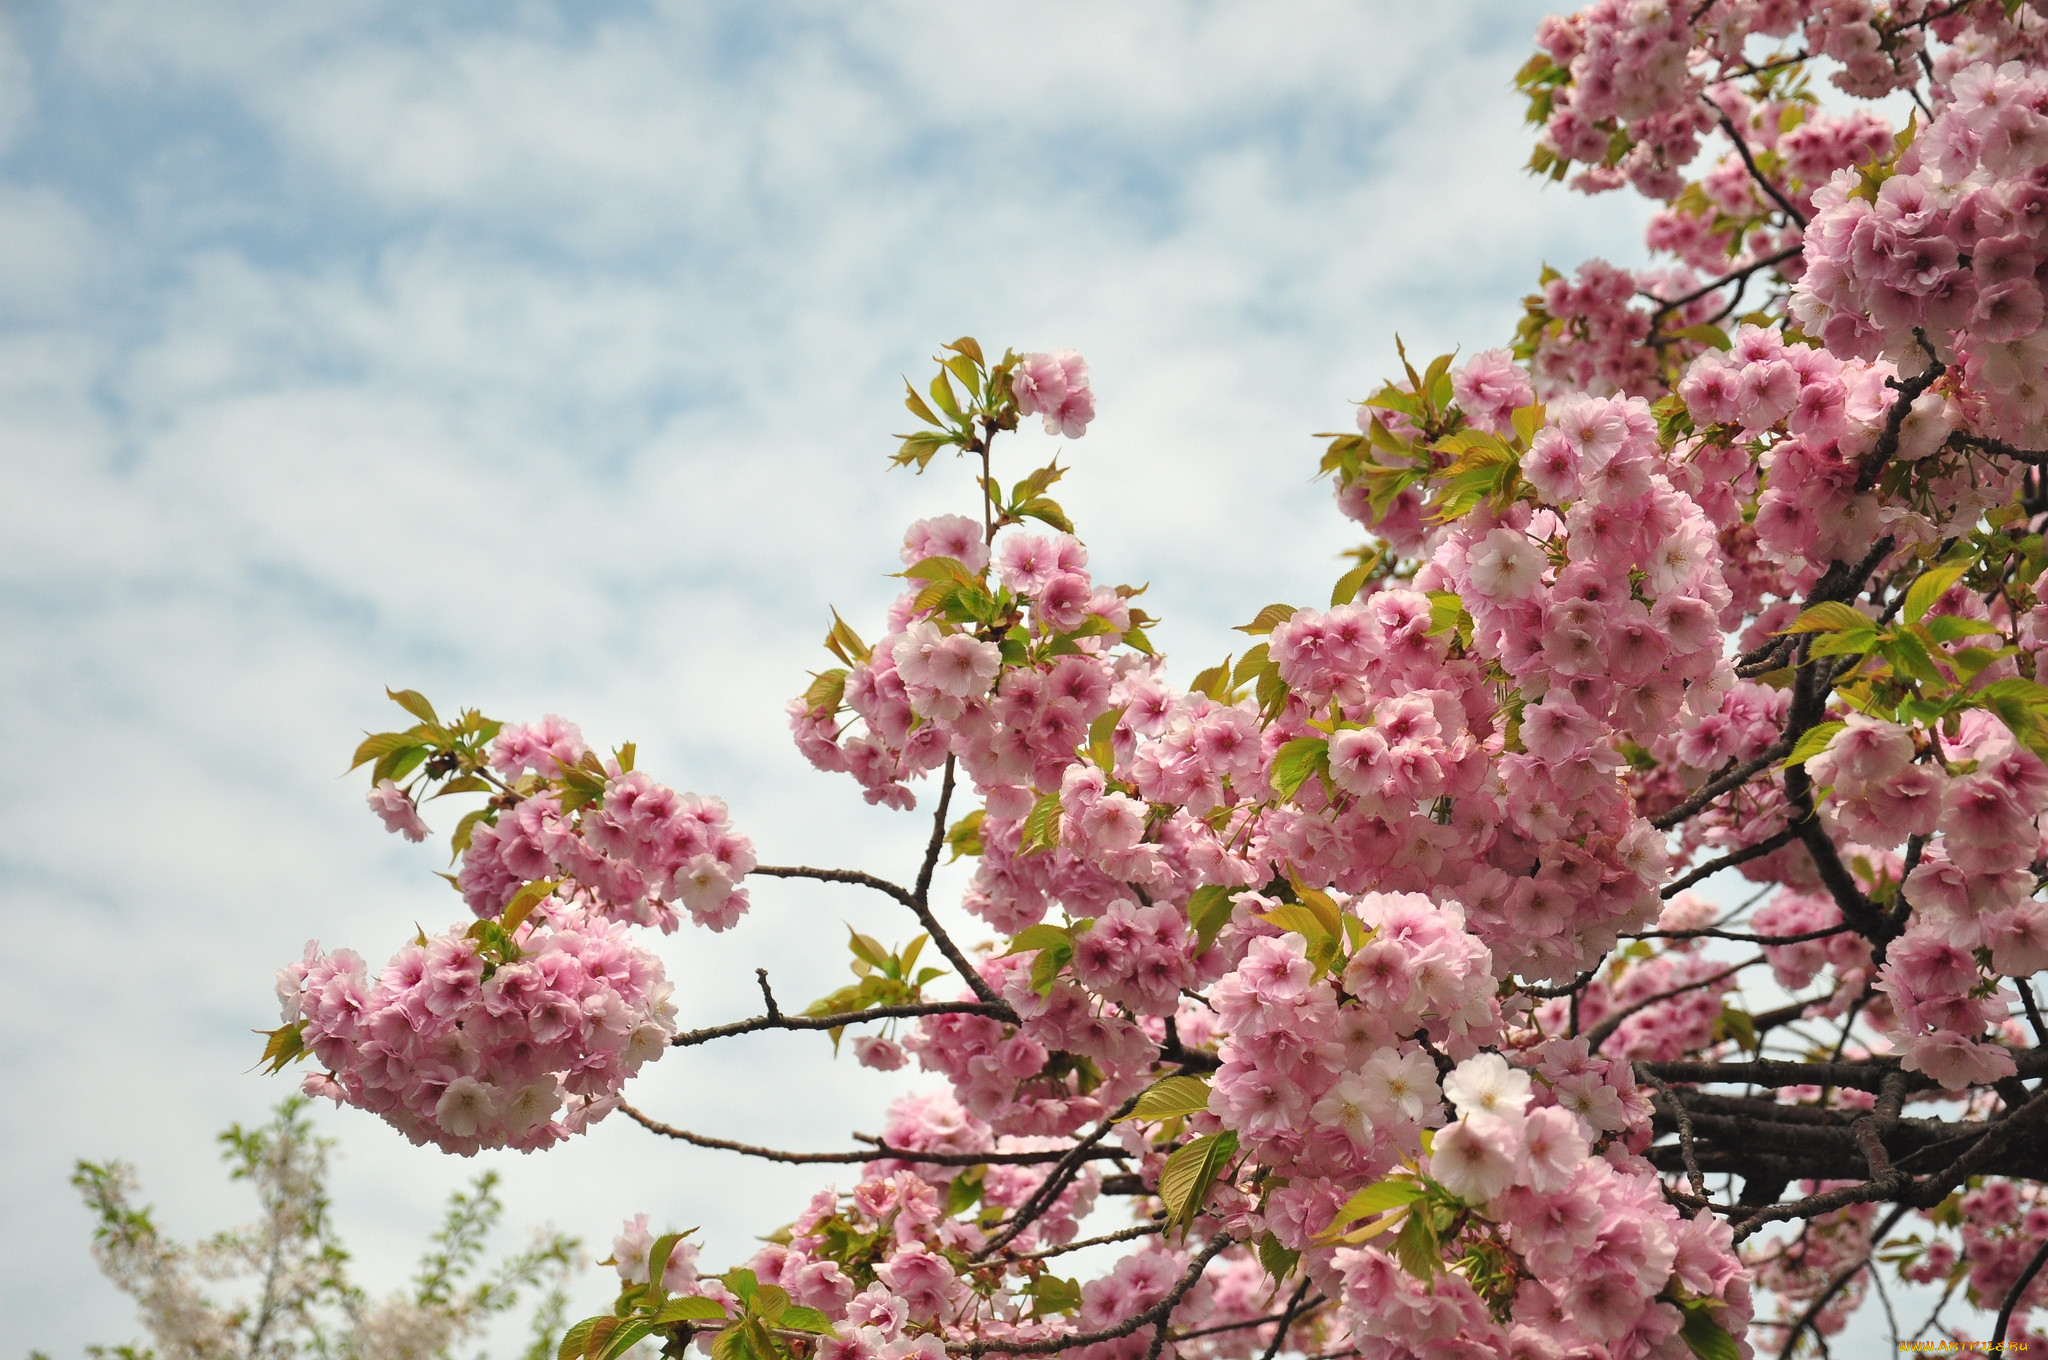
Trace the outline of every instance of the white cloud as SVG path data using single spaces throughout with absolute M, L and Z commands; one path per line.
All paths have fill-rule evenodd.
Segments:
M 1307 432 L 1338 427 L 1391 362 L 1394 330 L 1423 352 L 1502 339 L 1539 262 L 1632 250 L 1634 208 L 1544 192 L 1517 172 L 1527 144 L 1508 82 L 1539 7 L 1528 3 L 1037 6 L 1000 12 L 938 3 L 614 6 L 589 19 L 528 3 L 470 21 L 393 5 L 50 5 L 0 45 L 26 54 L 39 100 L 0 166 L 0 391 L 8 494 L 0 499 L 0 724 L 21 793 L 1 839 L 8 925 L 29 962 L 0 1002 L 10 1101 L 0 1120 L 0 1317 L 17 1348 L 127 1339 L 63 1182 L 72 1155 L 135 1159 L 174 1230 L 196 1236 L 244 1212 L 210 1163 L 209 1134 L 230 1119 L 255 1120 L 286 1086 L 248 1073 L 273 971 L 311 935 L 375 954 L 453 914 L 433 855 L 382 839 L 341 767 L 358 730 L 386 720 L 386 682 L 515 718 L 559 709 L 681 786 L 724 793 L 768 857 L 904 866 L 923 822 L 870 809 L 789 749 L 779 707 L 815 664 L 828 600 L 873 631 L 903 522 L 956 505 L 969 483 L 943 462 L 922 479 L 884 470 L 903 374 L 953 335 L 1087 352 L 1105 402 L 1061 489 L 1106 575 L 1152 583 L 1163 641 L 1203 661 L 1243 640 L 1228 628 L 1271 599 L 1315 599 L 1354 536 L 1328 507 Z M 741 1256 L 821 1178 L 678 1149 L 612 1125 L 545 1158 L 500 1158 L 518 1222 L 552 1219 L 600 1248 L 625 1214 L 706 1225 L 711 1259 Z M 672 1054 L 634 1097 L 687 1127 L 760 1141 L 828 1145 L 828 1130 L 875 1127 L 892 1084 L 829 1061 L 820 1042 L 770 1035 L 727 1053 Z M 884 903 L 771 884 L 740 931 L 662 942 L 692 1024 L 751 1012 L 751 967 L 770 964 L 786 1003 L 838 985 L 838 923 L 906 938 Z M 471 1171 L 343 1111 L 340 1209 L 376 1283 L 397 1283 L 443 1189 Z

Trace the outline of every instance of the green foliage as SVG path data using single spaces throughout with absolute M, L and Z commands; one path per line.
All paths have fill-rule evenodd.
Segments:
M 547 1356 L 566 1307 L 565 1279 L 576 1264 L 576 1241 L 546 1233 L 525 1249 L 484 1270 L 487 1241 L 502 1216 L 495 1173 L 485 1172 L 451 1198 L 442 1226 L 430 1241 L 409 1290 L 375 1301 L 348 1279 L 349 1255 L 335 1234 L 325 1182 L 331 1142 L 316 1136 L 306 1113 L 309 1102 L 296 1095 L 280 1104 L 270 1122 L 253 1129 L 232 1125 L 218 1140 L 232 1180 L 253 1188 L 261 1211 L 254 1222 L 189 1246 L 164 1238 L 147 1207 L 136 1204 L 134 1172 L 122 1163 L 77 1162 L 72 1181 L 97 1219 L 92 1252 L 104 1274 L 137 1303 L 138 1317 L 152 1343 L 91 1348 L 100 1356 L 205 1355 L 223 1360 L 261 1360 L 294 1355 L 350 1360 L 370 1353 L 370 1337 L 398 1331 L 430 1347 L 418 1354 L 447 1360 L 496 1318 L 538 1291 L 528 1359 Z M 240 1296 L 224 1301 L 222 1284 L 247 1283 Z
M 849 1014 L 877 1007 L 915 1004 L 923 1000 L 922 988 L 947 971 L 936 967 L 917 968 L 917 962 L 929 937 L 921 933 L 899 951 L 888 951 L 876 940 L 849 928 L 849 949 L 853 956 L 849 966 L 858 980 L 811 1003 L 802 1014 L 813 1017 Z M 843 1026 L 828 1030 L 836 1051 L 843 1035 Z

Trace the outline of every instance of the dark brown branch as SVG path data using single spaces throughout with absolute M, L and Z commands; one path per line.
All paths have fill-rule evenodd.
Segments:
M 1274 1360 L 1284 1345 L 1287 1334 L 1297 1317 L 1304 1309 L 1304 1300 L 1312 1282 L 1305 1278 L 1290 1299 L 1279 1319 L 1274 1336 L 1261 1360 Z M 1309 1304 L 1305 1306 L 1312 1308 L 1316 1304 Z
M 858 1164 L 887 1159 L 920 1164 L 968 1167 L 987 1165 L 1038 1165 L 1057 1161 L 1063 1155 L 1061 1151 L 928 1153 L 899 1148 L 878 1142 L 871 1148 L 840 1152 L 793 1152 L 701 1135 L 655 1120 L 631 1105 L 622 1103 L 618 1109 L 649 1131 L 707 1149 L 730 1151 L 764 1160 L 795 1164 Z M 1099 1151 L 1089 1158 L 1105 1160 L 1121 1155 L 1117 1152 Z
M 1750 779 L 1790 753 L 1796 737 L 1780 741 L 1753 759 L 1713 779 L 1676 807 L 1649 819 L 1652 826 L 1659 830 L 1668 830 L 1699 812 L 1723 794 L 1744 784 Z
M 1798 256 L 1803 252 L 1803 242 L 1786 248 L 1729 272 L 1676 298 L 1668 299 L 1644 291 L 1641 295 L 1659 304 L 1652 314 L 1650 333 L 1642 343 L 1652 346 L 1662 346 L 1679 337 L 1666 335 L 1661 330 L 1665 319 L 1673 313 L 1733 283 L 1745 286 L 1755 274 Z M 1730 303 L 1731 308 L 1741 298 L 1743 289 L 1739 287 L 1735 300 Z
M 1195 1258 L 1171 1291 L 1156 1304 L 1109 1328 L 1039 1341 L 1019 1342 L 998 1339 L 970 1341 L 953 1353 L 969 1356 L 992 1354 L 1013 1355 L 1048 1355 L 1083 1346 L 1119 1339 L 1166 1320 L 1203 1274 L 1210 1262 L 1234 1241 L 1228 1232 L 1216 1234 Z
M 1727 113 L 1715 106 L 1720 126 L 1733 144 L 1753 179 L 1791 220 L 1803 230 L 1807 225 L 1807 220 L 1780 187 L 1760 169 L 1749 148 L 1747 142 Z
M 975 1261 L 985 1260 L 1011 1242 L 1048 1209 L 1071 1181 L 1089 1152 L 1104 1139 L 1118 1121 L 1130 1114 L 1137 1104 L 1140 1095 L 1134 1094 L 1125 1101 L 1086 1138 L 1069 1150 L 1023 1205 L 1014 1210 L 1005 1227 L 974 1256 Z
M 2024 1012 L 2038 1044 L 2044 1049 L 2048 1049 L 2048 1025 L 2044 1025 L 2043 1016 L 2039 1009 L 2028 980 L 2024 978 L 2011 979 L 2016 986 Z
M 1690 1114 L 1685 1105 L 1673 1092 L 1670 1087 L 1649 1071 L 1647 1064 L 1638 1063 L 1633 1066 L 1638 1079 L 1650 1085 L 1662 1095 L 1672 1110 L 1682 1158 L 1686 1171 L 1689 1185 L 1696 1199 L 1705 1202 L 1708 1198 L 1703 1175 L 1698 1164 L 1694 1140 L 1694 1130 Z
M 2005 1341 L 2011 1319 L 2021 1298 L 2048 1261 L 2048 1239 L 2044 1239 L 2040 1247 L 2020 1275 L 2006 1297 L 1998 1314 L 1991 1343 L 1993 1350 L 2001 1347 Z
M 1705 978 L 1654 994 L 1611 1015 L 1587 1033 L 1589 1052 L 1597 1053 L 1606 1039 L 1610 1037 L 1626 1019 L 1653 1005 L 1713 984 L 1767 960 L 1760 956 L 1724 969 Z
M 1722 871 L 1771 853 L 1795 838 L 1795 833 L 1788 827 L 1752 845 L 1743 847 L 1708 863 L 1697 867 L 1661 890 L 1660 895 L 1663 899 L 1668 900 L 1693 885 Z
M 929 906 L 929 890 L 938 852 L 944 841 L 946 815 L 955 785 L 956 759 L 949 754 L 945 763 L 942 787 L 934 819 L 934 829 L 917 881 L 917 886 L 908 903 L 934 945 L 955 969 L 978 998 L 985 1003 L 999 1008 L 1010 1023 L 1017 1023 L 1017 1016 L 984 979 L 936 919 Z
M 1043 1260 L 1095 1246 L 1111 1244 L 1162 1233 L 1165 1225 L 1158 1221 L 1068 1243 L 1032 1253 L 1017 1254 L 1012 1259 L 1019 1261 Z
M 1849 931 L 1851 927 L 1845 924 L 1791 935 L 1769 936 L 1707 928 L 1688 930 L 1635 932 L 1618 936 L 1625 939 L 1649 939 L 1654 938 L 1677 939 L 1712 938 L 1766 945 L 1786 945 L 1829 937 Z
M 1946 444 L 1960 448 L 1968 448 L 2036 466 L 2048 466 L 2048 451 L 2024 450 L 1999 440 L 1958 431 L 1947 437 Z
M 1897 452 L 1903 423 L 1914 402 L 1946 372 L 1946 366 L 1938 360 L 1922 329 L 1916 327 L 1912 333 L 1929 360 L 1929 366 L 1919 374 L 1902 381 L 1895 377 L 1886 379 L 1886 385 L 1898 393 L 1887 413 L 1886 424 L 1871 452 L 1860 466 L 1854 489 L 1858 492 L 1867 491 L 1876 481 L 1883 468 Z
M 1533 998 L 1552 999 L 1568 996 L 1577 996 L 1591 982 L 1598 972 L 1597 968 L 1578 974 L 1571 983 L 1546 987 L 1524 986 L 1520 989 L 1522 993 Z
M 823 869 L 806 866 L 759 865 L 751 872 L 756 875 L 779 878 L 802 879 L 864 886 L 884 893 L 906 906 L 914 906 L 914 898 L 910 891 L 894 883 L 863 871 L 840 869 Z
M 792 1016 L 777 1014 L 677 1034 L 670 1042 L 674 1047 L 688 1047 L 718 1039 L 768 1030 L 814 1031 L 836 1029 L 867 1021 L 951 1014 L 981 1015 L 1009 1022 L 1015 1022 L 1015 1016 L 1006 1005 L 961 1000 L 874 1007 L 866 1010 L 823 1016 Z
M 1812 1325 L 1826 1305 L 1859 1273 L 1871 1264 L 1877 1247 L 1908 1210 L 1909 1206 L 1897 1206 L 1871 1237 L 1872 1250 L 1863 1255 L 1854 1265 L 1836 1275 L 1824 1291 L 1814 1298 L 1791 1327 L 1780 1353 L 1779 1360 L 1790 1360 L 1799 1337 L 1806 1328 Z

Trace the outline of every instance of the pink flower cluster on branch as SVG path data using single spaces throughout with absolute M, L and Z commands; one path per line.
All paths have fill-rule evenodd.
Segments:
M 1465 1356 L 1724 1359 L 1838 1330 L 1878 1270 L 1962 1289 L 2009 1335 L 2044 1304 L 2043 1261 L 2027 1249 L 2048 1167 L 2047 1027 L 2032 980 L 2048 966 L 2048 600 L 2048 370 L 2040 292 L 2048 283 L 2048 5 L 1920 0 L 1600 0 L 1543 26 L 1521 81 L 1542 132 L 1533 168 L 1592 191 L 1630 186 L 1654 199 L 1650 267 L 1546 272 L 1511 345 L 1412 365 L 1373 392 L 1322 458 L 1343 513 L 1372 534 L 1322 605 L 1269 604 L 1242 626 L 1242 650 L 1185 678 L 1168 672 L 1135 587 L 1108 585 L 1056 499 L 1057 458 L 1011 481 L 996 446 L 1083 435 L 1097 413 L 1087 362 L 1066 349 L 989 357 L 971 337 L 945 345 L 894 460 L 923 472 L 947 448 L 970 463 L 978 502 L 910 524 L 876 642 L 833 614 L 829 665 L 786 710 L 798 750 L 881 806 L 908 811 L 931 788 L 929 850 L 904 884 L 861 870 L 760 865 L 717 801 L 667 790 L 556 718 L 513 729 L 396 694 L 421 726 L 368 739 L 372 808 L 392 832 L 419 840 L 428 794 L 482 794 L 456 831 L 457 883 L 478 924 L 408 948 L 375 979 L 345 951 L 287 969 L 275 1062 L 309 1050 L 330 1069 L 311 1084 L 452 1150 L 551 1143 L 614 1107 L 624 1078 L 663 1047 L 764 1030 L 827 1029 L 873 1071 L 918 1065 L 944 1088 L 896 1102 L 879 1137 L 848 1153 L 755 1148 L 633 1117 L 660 1134 L 781 1161 L 859 1164 L 852 1192 L 826 1191 L 743 1267 L 707 1275 L 693 1245 L 637 1219 L 618 1240 L 619 1304 L 570 1335 L 568 1354 L 614 1360 L 644 1337 L 702 1344 L 716 1360 L 867 1360 L 1078 1352 L 1092 1360 Z M 661 970 L 630 932 L 738 922 L 750 873 L 855 884 L 893 898 L 925 932 L 901 950 L 852 934 L 854 984 L 787 1015 L 761 975 L 764 1016 L 678 1034 Z M 940 855 L 974 861 L 960 905 L 996 938 L 965 949 L 933 908 Z M 1920 110 L 1907 128 L 1814 92 L 1823 71 L 1843 98 L 1901 94 Z M 930 999 L 926 943 L 960 975 L 957 1000 Z M 1068 1279 L 1063 1258 L 1090 1241 L 1122 1251 Z

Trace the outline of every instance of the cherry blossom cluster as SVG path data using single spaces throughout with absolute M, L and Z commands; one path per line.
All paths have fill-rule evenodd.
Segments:
M 1593 191 L 1629 185 L 1657 201 L 1648 239 L 1665 264 L 1546 273 L 1511 346 L 1401 367 L 1324 456 L 1341 510 L 1373 535 L 1322 605 L 1270 604 L 1242 627 L 1242 651 L 1180 678 L 1153 651 L 1135 589 L 1100 584 L 1043 466 L 1004 490 L 996 438 L 1081 436 L 1097 414 L 1087 363 L 1070 350 L 986 358 L 971 338 L 949 344 L 897 462 L 972 459 L 980 504 L 911 524 L 879 641 L 834 615 L 828 668 L 786 710 L 798 749 L 885 808 L 937 807 L 914 888 L 846 870 L 771 869 L 885 889 L 928 933 L 900 954 L 855 934 L 857 985 L 792 1016 L 776 1007 L 727 1031 L 828 1028 L 874 1071 L 918 1065 L 944 1087 L 895 1102 L 850 1194 L 825 1191 L 739 1270 L 710 1275 L 638 1218 L 614 1244 L 622 1296 L 585 1357 L 684 1323 L 723 1360 L 784 1360 L 790 1335 L 823 1360 L 1077 1351 L 1087 1360 L 1254 1356 L 1724 1357 L 1837 1329 L 1862 1296 L 1872 1255 L 1914 1280 L 1963 1282 L 2025 1324 L 2047 1290 L 2026 1275 L 2047 1209 L 1990 1132 L 2034 1119 L 2048 1033 L 2030 978 L 2048 968 L 2048 676 L 2048 452 L 2047 280 L 2048 6 L 1894 0 L 1601 1 L 1544 25 L 1522 82 L 1544 131 L 1534 167 Z M 734 925 L 755 856 L 717 802 L 665 789 L 561 723 L 443 725 L 406 691 L 421 728 L 370 738 L 373 811 L 413 840 L 429 786 L 488 796 L 457 834 L 458 883 L 480 924 L 403 952 L 373 984 L 353 955 L 313 953 L 286 976 L 287 1029 L 331 1069 L 311 1083 L 453 1150 L 546 1144 L 600 1115 L 675 1029 L 659 967 L 624 939 L 629 926 Z M 943 848 L 973 863 L 960 905 L 995 936 L 978 950 L 948 937 L 930 899 Z M 1121 1253 L 1069 1281 L 1057 1263 L 1120 1195 L 1137 1207 Z M 1821 107 L 1809 73 L 1860 99 L 1909 90 L 1923 111 L 1903 132 L 1873 109 Z M 910 959 L 928 939 L 960 976 L 953 1000 L 932 1000 Z M 1889 1236 L 1914 1208 L 1936 1240 Z
M 1967 422 L 1990 437 L 2036 446 L 2048 440 L 2048 349 L 2039 272 L 2047 260 L 2048 178 L 2048 73 L 2016 62 L 1969 64 L 1948 82 L 1946 105 L 1872 192 L 1866 175 L 1840 170 L 1815 197 L 1816 214 L 1806 232 L 1806 268 L 1790 301 L 1793 317 L 1839 356 L 1872 359 L 1881 355 L 1915 373 L 1935 358 L 1960 370 L 1961 381 L 1945 393 L 1929 392 L 1932 410 L 1952 426 Z
M 554 897 L 541 904 L 501 950 L 460 928 L 404 947 L 374 977 L 353 950 L 322 953 L 310 944 L 303 960 L 280 971 L 278 989 L 285 1026 L 301 1025 L 301 1043 L 327 1070 L 307 1076 L 305 1090 L 373 1112 L 411 1139 L 462 1155 L 504 1146 L 530 1151 L 551 1146 L 610 1111 L 625 1080 L 665 1051 L 676 1027 L 672 990 L 659 959 L 633 942 L 626 927 L 608 919 L 586 899 Z
M 1592 1157 L 1582 1120 L 1557 1105 L 1537 1102 L 1529 1075 L 1490 1054 L 1461 1063 L 1443 1085 L 1458 1117 L 1436 1133 L 1426 1167 L 1431 1180 L 1477 1215 L 1466 1270 L 1421 1280 L 1377 1245 L 1340 1248 L 1330 1261 L 1363 1355 L 1404 1356 L 1461 1344 L 1477 1353 L 1555 1353 L 1602 1346 L 1615 1355 L 1658 1354 L 1682 1332 L 1687 1310 L 1704 1310 L 1737 1336 L 1747 1327 L 1751 1309 L 1747 1272 L 1736 1257 L 1727 1223 L 1708 1215 L 1683 1219 L 1642 1174 L 1632 1174 L 1627 1155 Z M 1489 1273 L 1482 1245 L 1518 1260 L 1526 1275 L 1508 1288 L 1505 1309 L 1481 1291 L 1502 1287 Z

